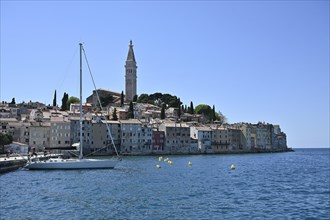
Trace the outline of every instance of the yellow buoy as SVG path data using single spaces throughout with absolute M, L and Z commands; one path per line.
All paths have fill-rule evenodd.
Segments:
M 235 169 L 235 165 L 233 163 L 231 166 L 232 171 L 233 170 Z
M 156 168 L 161 168 L 161 166 L 160 165 L 156 165 Z
M 168 162 L 171 166 L 172 165 L 172 161 L 170 160 L 168 160 Z
M 169 159 L 170 158 L 166 158 L 165 157 L 164 162 L 167 162 Z
M 188 163 L 189 166 L 192 166 L 192 162 L 190 160 Z

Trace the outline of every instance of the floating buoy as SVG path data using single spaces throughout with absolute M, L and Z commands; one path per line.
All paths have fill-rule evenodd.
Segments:
M 231 166 L 232 171 L 233 170 L 235 169 L 235 165 L 233 163 Z
M 170 160 L 168 160 L 168 164 L 172 165 L 172 161 Z
M 192 166 L 192 162 L 190 160 L 188 163 L 189 166 Z
M 162 161 L 163 157 L 159 157 L 158 160 L 161 161 Z
M 156 165 L 156 168 L 161 168 L 161 166 L 160 165 Z
M 169 159 L 169 158 L 167 158 L 163 160 L 165 161 L 163 162 L 167 162 Z

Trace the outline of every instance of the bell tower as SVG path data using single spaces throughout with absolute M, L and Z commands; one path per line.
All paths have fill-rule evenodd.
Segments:
M 130 42 L 128 54 L 125 67 L 125 98 L 126 102 L 128 102 L 132 101 L 135 95 L 137 95 L 137 67 L 133 49 L 132 39 Z

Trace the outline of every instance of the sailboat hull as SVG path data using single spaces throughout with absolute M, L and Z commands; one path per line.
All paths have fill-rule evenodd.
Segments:
M 43 161 L 37 161 L 28 163 L 25 167 L 26 168 L 30 170 L 66 170 L 85 169 L 113 169 L 117 163 L 119 161 L 115 160 L 110 160 L 88 159 L 67 159 L 69 160 L 61 159 L 49 159 L 51 160 Z

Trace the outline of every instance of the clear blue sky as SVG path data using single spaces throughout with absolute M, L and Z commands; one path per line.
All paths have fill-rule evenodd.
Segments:
M 19 102 L 32 100 L 51 104 L 55 89 L 57 90 L 57 100 L 60 104 L 64 92 L 68 92 L 70 96 L 79 96 L 79 42 L 83 42 L 96 83 L 97 87 L 121 92 L 124 88 L 124 66 L 128 50 L 129 40 L 133 41 L 138 68 L 138 94 L 159 92 L 177 95 L 187 106 L 192 100 L 195 106 L 202 103 L 216 106 L 228 118 L 230 123 L 263 121 L 281 125 L 282 130 L 287 133 L 289 147 L 329 147 L 329 1 L 140 1 L 68 1 L 1 1 L 1 67 L 0 100 L 9 101 L 14 97 Z M 86 71 L 84 86 L 84 98 L 91 94 L 93 88 Z

